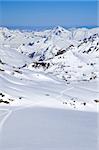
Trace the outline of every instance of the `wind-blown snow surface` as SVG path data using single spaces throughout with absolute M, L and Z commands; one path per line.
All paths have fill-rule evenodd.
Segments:
M 67 30 L 61 27 L 58 27 L 51 30 L 37 32 L 31 31 L 33 32 L 14 30 L 10 30 L 6 28 L 0 28 L 0 148 L 3 150 L 37 150 L 41 149 L 68 150 L 98 150 L 98 122 L 99 100 L 99 28 L 89 29 L 82 28 L 80 29 L 71 29 Z

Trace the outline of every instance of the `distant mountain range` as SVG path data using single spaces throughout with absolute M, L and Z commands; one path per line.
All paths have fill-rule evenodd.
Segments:
M 0 44 L 3 49 L 10 49 L 9 52 L 17 53 L 15 56 L 18 61 L 17 55 L 18 53 L 18 58 L 20 55 L 20 60 L 16 66 L 13 61 L 13 63 L 9 65 L 9 62 L 5 62 L 5 58 L 4 58 L 1 53 L 1 60 L 8 64 L 8 65 L 16 67 L 20 67 L 24 66 L 29 68 L 29 69 L 38 71 L 42 71 L 56 75 L 58 77 L 62 78 L 67 81 L 74 80 L 89 80 L 93 79 L 98 78 L 99 74 L 98 70 L 99 62 L 99 28 L 94 28 L 90 29 L 84 28 L 71 29 L 67 30 L 64 28 L 59 26 L 52 29 L 38 32 L 34 31 L 30 32 L 17 30 L 10 30 L 6 28 L 0 28 Z M 11 62 L 10 58 L 6 60 Z M 22 64 L 20 63 L 19 62 L 24 61 Z

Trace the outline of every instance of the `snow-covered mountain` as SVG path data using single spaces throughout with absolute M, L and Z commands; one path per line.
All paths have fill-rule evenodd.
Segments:
M 17 100 L 17 103 L 19 103 L 18 99 L 22 97 L 31 101 L 33 96 L 32 92 L 36 90 L 33 89 L 37 88 L 36 92 L 42 91 L 42 88 L 47 89 L 52 91 L 49 95 L 53 93 L 54 97 L 59 97 L 57 92 L 64 93 L 61 95 L 60 93 L 59 99 L 62 99 L 62 106 L 65 102 L 65 99 L 70 100 L 74 99 L 78 99 L 85 102 L 88 100 L 86 96 L 80 96 L 76 95 L 77 91 L 81 90 L 82 94 L 83 88 L 84 88 L 86 94 L 86 87 L 81 87 L 87 83 L 89 87 L 92 83 L 94 87 L 99 79 L 99 28 L 88 29 L 84 28 L 72 29 L 65 29 L 59 26 L 49 30 L 42 31 L 36 32 L 38 31 L 32 31 L 30 32 L 26 31 L 14 30 L 10 30 L 6 28 L 0 28 L 0 78 L 1 86 L 0 84 L 1 98 L 3 93 L 5 96 L 5 101 L 3 97 L 1 100 L 1 105 L 3 102 L 13 103 L 9 101 L 10 96 Z M 88 87 L 88 92 L 92 90 L 94 94 L 89 98 L 92 99 L 93 107 L 95 100 L 97 101 L 99 95 L 98 90 L 90 89 Z M 69 92 L 72 93 L 73 91 L 72 87 L 77 90 L 74 94 L 69 94 Z M 66 96 L 63 89 L 67 88 L 71 88 L 66 91 Z M 34 83 L 38 85 L 38 80 L 42 86 L 36 85 L 35 87 Z M 50 85 L 49 82 L 52 84 L 53 82 L 53 87 L 48 85 Z M 15 90 L 12 94 L 11 90 Z M 79 108 L 79 104 L 77 104 L 78 110 Z M 55 86 L 57 90 L 54 91 Z M 24 90 L 28 91 L 30 92 L 24 92 Z M 9 97 L 7 100 L 6 97 Z M 77 85 L 77 89 L 75 88 Z M 54 94 L 57 93 L 56 96 Z M 71 105 L 74 106 L 74 104 Z M 52 98 L 53 100 L 53 95 Z
M 25 60 L 23 64 L 24 67 L 25 63 L 29 69 L 34 70 L 43 71 L 44 69 L 44 72 L 53 74 L 66 80 L 90 80 L 94 76 L 98 79 L 98 68 L 99 62 L 98 64 L 99 52 L 99 28 L 89 29 L 84 28 L 78 29 L 71 29 L 67 30 L 61 27 L 59 27 L 53 28 L 55 29 L 39 32 L 23 32 L 16 30 L 15 31 L 6 29 L 7 28 L 1 28 L 0 30 L 0 34 L 1 50 L 5 48 L 5 55 L 8 55 L 6 51 L 6 50 L 11 52 L 12 57 L 14 57 L 11 51 L 15 51 L 15 55 L 17 58 L 16 53 L 18 53 L 18 58 L 20 54 L 22 56 L 22 60 L 20 57 L 18 60 L 18 64 L 21 68 L 22 66 L 19 61 L 20 60 L 21 61 Z M 1 53 L 1 60 L 6 59 L 2 55 L 4 55 L 2 51 Z M 4 63 L 8 63 L 6 62 L 10 60 L 8 58 L 7 58 Z M 8 65 L 13 65 L 15 66 L 17 64 L 11 63 Z M 12 58 L 12 60 L 16 60 L 14 59 Z M 11 62 L 11 57 L 10 59 Z M 94 71 L 94 75 L 93 74 Z
M 98 121 L 97 121 L 99 113 L 99 28 L 88 29 L 84 28 L 72 29 L 68 29 L 68 30 L 58 26 L 57 28 L 36 32 L 38 31 L 30 31 L 10 30 L 6 28 L 0 28 L 0 150 L 62 150 L 98 150 Z

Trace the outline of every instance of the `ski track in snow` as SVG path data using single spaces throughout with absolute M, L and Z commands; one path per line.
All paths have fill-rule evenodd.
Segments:
M 0 115 L 1 118 L 3 114 L 5 116 L 3 118 L 0 122 L 0 134 L 2 131 L 3 125 L 4 125 L 7 119 L 8 119 L 12 112 L 12 110 L 8 110 L 10 109 L 6 110 L 8 109 L 4 109 L 4 111 L 8 111 L 3 113 Z M 2 110 L 3 112 L 3 109 L 0 109 L 0 112 Z
M 25 104 L 27 105 L 21 106 L 20 107 L 13 109 L 15 110 L 7 109 L 1 109 L 0 107 L 0 111 L 5 111 L 5 112 L 0 114 L 0 118 L 1 117 L 4 115 L 3 119 L 0 121 L 0 132 L 1 132 L 4 125 L 11 114 L 16 111 L 19 110 L 25 109 L 31 107 L 29 108 L 33 107 L 35 105 L 32 106 L 32 104 L 27 104 L 29 105 Z M 63 96 L 64 92 L 68 91 L 69 90 L 73 89 L 73 87 L 69 88 L 60 92 L 59 96 L 56 97 L 56 99 L 58 99 L 59 102 L 59 99 Z M 60 101 L 61 101 L 61 100 L 60 99 Z

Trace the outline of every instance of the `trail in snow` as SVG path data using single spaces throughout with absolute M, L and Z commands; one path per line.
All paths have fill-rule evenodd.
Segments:
M 2 144 L 2 131 L 3 131 L 4 124 L 5 124 L 8 118 L 10 117 L 11 114 L 13 112 L 11 110 L 6 110 L 7 112 L 2 113 L 2 115 L 0 115 L 0 117 L 2 117 L 1 121 L 0 121 L 0 145 Z M 3 110 L 3 109 L 0 109 L 0 110 Z M 4 111 L 5 111 L 5 108 Z M 3 115 L 4 115 L 4 116 Z M 3 116 L 3 117 L 2 116 Z
M 2 114 L 4 115 L 4 116 L 0 123 L 0 132 L 1 134 L 2 128 L 4 124 L 11 114 L 12 112 L 12 110 L 7 110 L 7 112 Z M 2 116 L 1 114 L 0 118 Z

